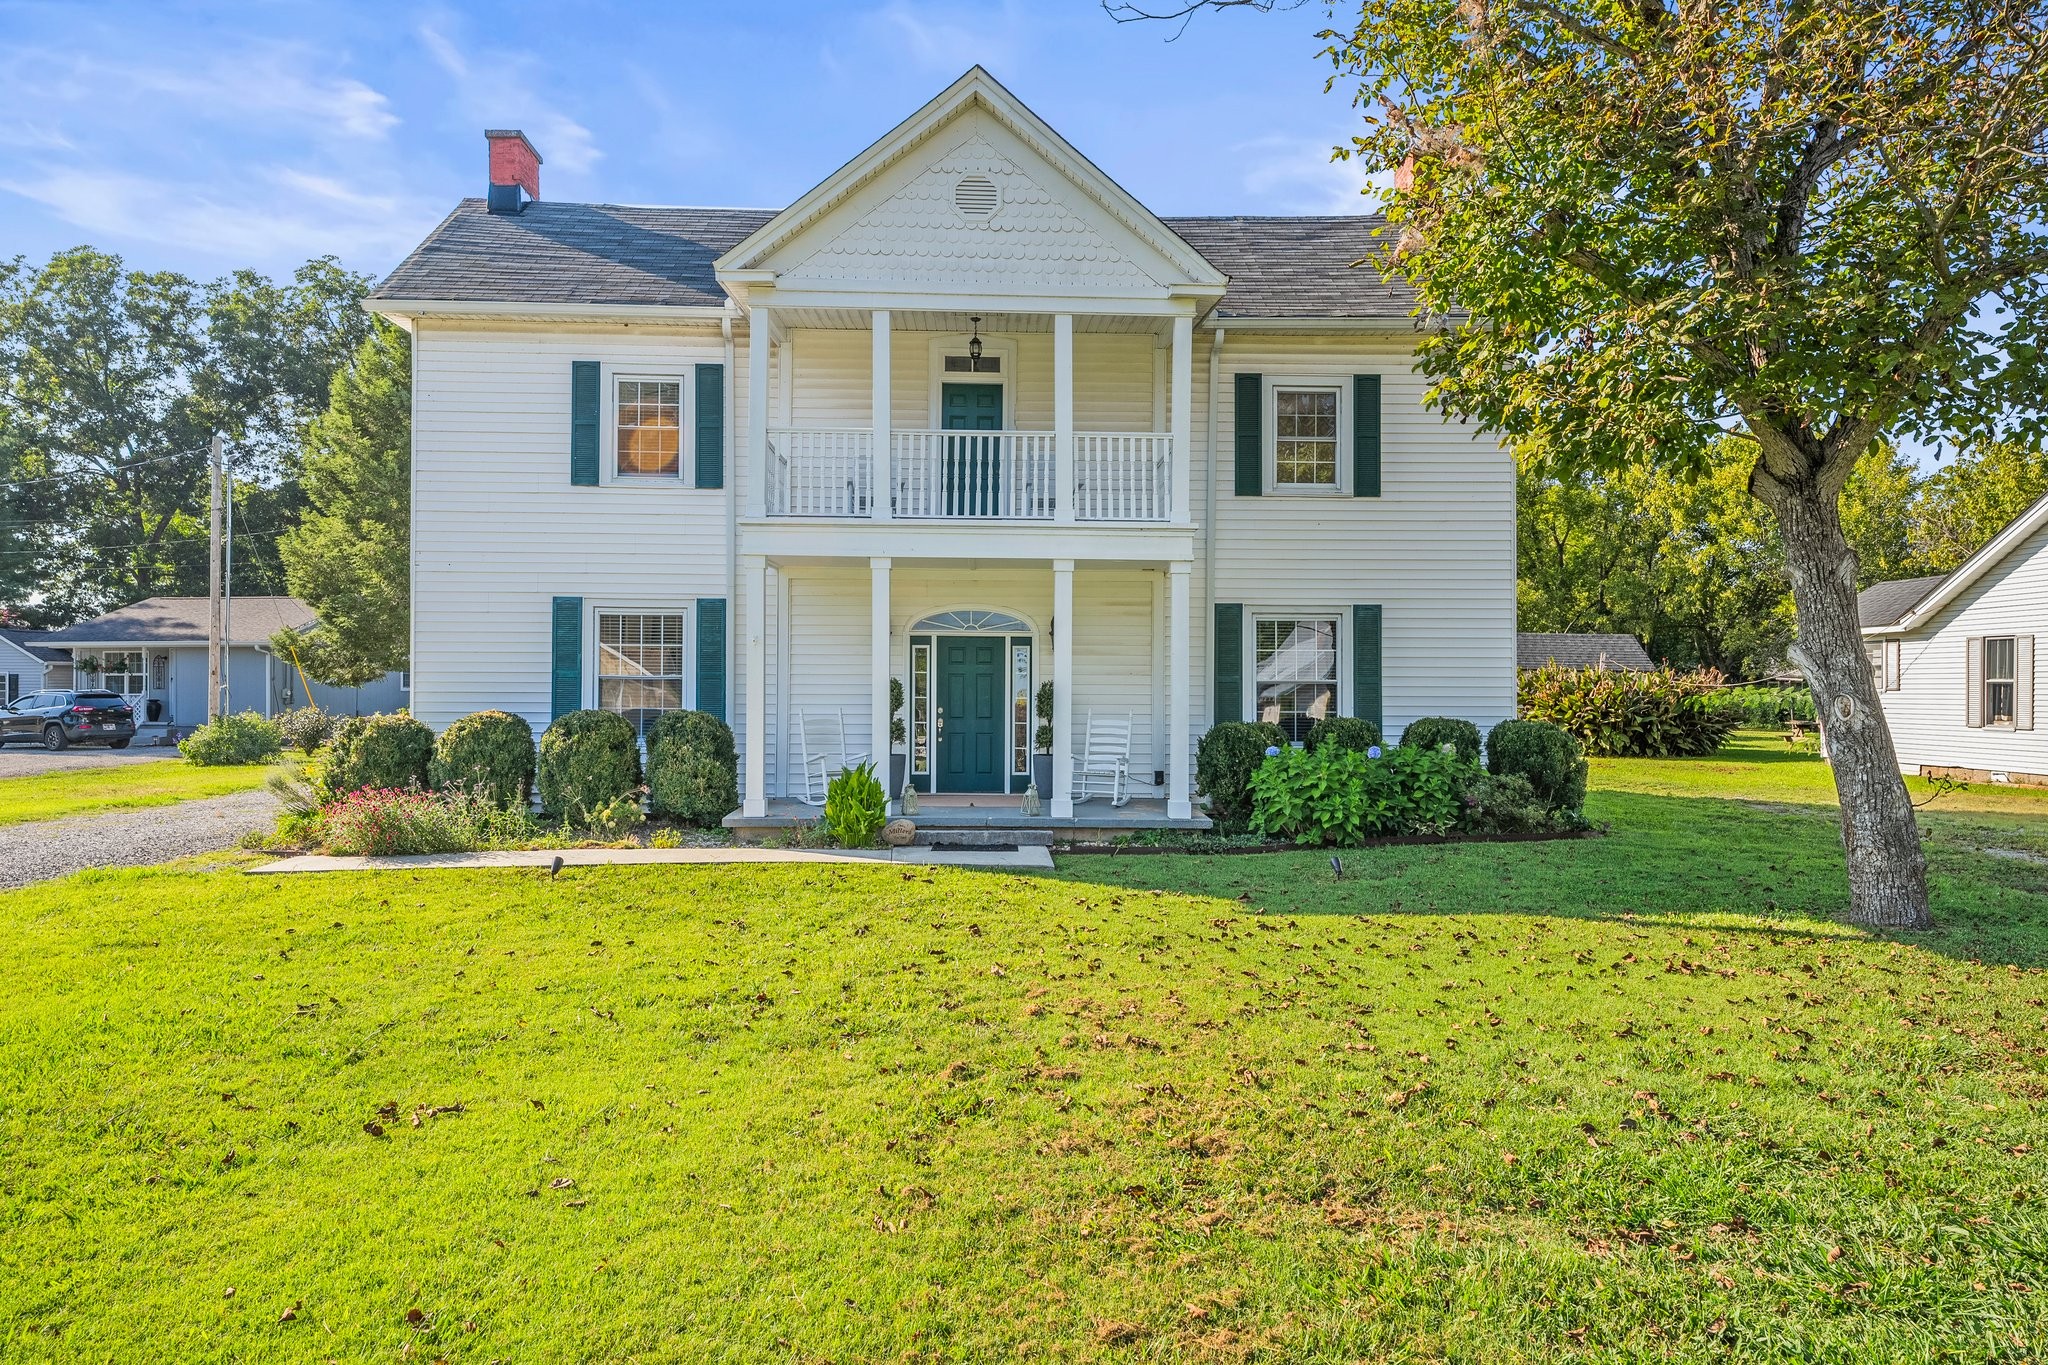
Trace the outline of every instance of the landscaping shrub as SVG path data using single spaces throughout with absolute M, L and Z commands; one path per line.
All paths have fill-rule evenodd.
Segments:
M 1208 799 L 1208 814 L 1217 827 L 1227 832 L 1245 829 L 1252 816 L 1252 798 L 1249 784 L 1252 773 L 1264 761 L 1270 748 L 1288 749 L 1290 742 L 1285 731 L 1276 724 L 1255 722 L 1223 722 L 1211 727 L 1198 743 L 1196 766 L 1197 787 Z
M 1476 766 L 1481 760 L 1481 733 L 1472 721 L 1448 717 L 1423 717 L 1411 722 L 1404 730 L 1401 740 L 1402 747 L 1430 749 L 1440 749 L 1443 744 L 1452 744 L 1458 757 L 1467 763 Z
M 432 729 L 409 715 L 398 713 L 346 718 L 337 728 L 327 748 L 320 781 L 322 792 L 330 800 L 362 789 L 426 789 L 435 740 Z
M 1762 729 L 1775 728 L 1794 720 L 1813 726 L 1818 720 L 1810 689 L 1803 686 L 1764 686 L 1758 685 L 1724 689 L 1720 695 L 1725 704 L 1740 709 L 1742 726 Z
M 1594 669 L 1570 669 L 1553 664 L 1520 675 L 1518 714 L 1525 719 L 1552 722 L 1573 734 L 1590 754 L 1601 756 L 1672 757 L 1699 756 L 1713 753 L 1742 721 L 1742 709 L 1720 696 L 1722 675 L 1712 669 L 1682 674 L 1667 668 L 1643 673 Z
M 1332 744 L 1314 751 L 1285 748 L 1259 765 L 1249 777 L 1254 803 L 1252 830 L 1264 836 L 1309 845 L 1349 846 L 1377 836 L 1443 832 L 1453 827 L 1464 812 L 1464 793 L 1472 778 L 1472 769 L 1453 754 L 1418 748 L 1373 749 L 1363 753 Z
M 578 710 L 559 717 L 544 732 L 539 747 L 537 786 L 543 811 L 578 824 L 586 823 L 591 815 L 637 789 L 642 782 L 637 738 L 631 723 L 617 713 L 599 710 Z
M 1575 812 L 1583 807 L 1589 768 L 1577 739 L 1560 727 L 1540 720 L 1505 720 L 1496 725 L 1486 739 L 1487 770 L 1495 776 L 1516 775 L 1525 779 L 1548 810 Z
M 1378 727 L 1371 722 L 1360 718 L 1336 716 L 1323 718 L 1315 722 L 1306 737 L 1304 748 L 1315 753 L 1328 745 L 1362 753 L 1381 744 L 1382 738 Z
M 647 781 L 651 813 L 703 826 L 715 826 L 739 804 L 737 790 L 737 755 L 732 731 L 721 719 L 702 711 L 679 711 L 662 714 L 648 736 Z
M 638 797 L 628 793 L 591 811 L 584 822 L 592 835 L 603 842 L 618 842 L 625 839 L 645 822 L 645 815 Z
M 1464 793 L 1465 810 L 1461 822 L 1465 829 L 1483 833 L 1538 833 L 1560 828 L 1560 813 L 1553 813 L 1526 778 L 1517 772 L 1497 776 L 1480 773 Z
M 493 710 L 469 714 L 454 722 L 436 739 L 428 775 L 435 788 L 460 788 L 474 793 L 502 808 L 526 808 L 531 796 L 535 764 L 533 735 L 529 723 L 520 716 Z
M 523 810 L 508 810 L 472 791 L 431 792 L 418 789 L 365 788 L 349 793 L 323 807 L 319 829 L 328 851 L 344 855 L 380 856 L 471 851 L 525 840 L 532 832 L 531 820 Z
M 337 719 L 314 704 L 287 710 L 275 718 L 285 745 L 310 755 L 331 739 Z
M 278 725 L 254 712 L 224 714 L 197 728 L 178 747 L 185 761 L 198 766 L 221 766 L 260 763 L 276 758 L 282 751 L 284 740 Z
M 825 827 L 839 845 L 849 848 L 862 848 L 872 845 L 887 820 L 887 797 L 869 761 L 835 774 L 828 785 L 824 813 Z

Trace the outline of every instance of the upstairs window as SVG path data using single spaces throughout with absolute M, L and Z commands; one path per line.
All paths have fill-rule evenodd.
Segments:
M 616 382 L 615 405 L 616 475 L 621 478 L 678 478 L 681 470 L 682 385 L 678 380 L 621 379 Z
M 1273 391 L 1274 433 L 1273 487 L 1278 490 L 1335 492 L 1338 488 L 1340 390 L 1335 387 L 1281 387 Z

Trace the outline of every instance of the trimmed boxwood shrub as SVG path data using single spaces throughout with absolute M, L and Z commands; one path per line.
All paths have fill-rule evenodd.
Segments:
M 1453 744 L 1459 759 L 1476 766 L 1481 760 L 1481 735 L 1477 725 L 1468 720 L 1446 717 L 1423 717 L 1411 722 L 1404 730 L 1401 741 L 1402 747 L 1438 749 L 1445 743 Z
M 739 804 L 737 790 L 737 756 L 732 730 L 719 718 L 703 711 L 676 711 L 661 715 L 647 738 L 647 781 L 651 813 L 702 826 L 716 825 Z
M 492 709 L 467 715 L 452 723 L 437 739 L 428 775 L 436 788 L 462 788 L 503 809 L 524 808 L 530 800 L 535 765 L 533 732 L 525 718 Z
M 580 823 L 640 787 L 642 777 L 637 739 L 632 723 L 617 713 L 599 710 L 577 710 L 557 718 L 543 734 L 539 747 L 537 786 L 542 807 L 548 815 Z
M 346 718 L 339 726 L 327 749 L 320 780 L 323 797 L 329 800 L 363 789 L 426 789 L 435 739 L 430 728 L 410 715 L 398 713 Z
M 1519 775 L 1527 780 L 1534 792 L 1550 810 L 1576 812 L 1582 808 L 1587 788 L 1588 764 L 1576 739 L 1561 727 L 1542 721 L 1506 720 L 1496 725 L 1487 737 L 1486 749 L 1489 772 L 1496 776 Z
M 1329 746 L 1361 753 L 1381 744 L 1381 734 L 1376 724 L 1360 718 L 1337 716 L 1324 718 L 1315 722 L 1305 739 L 1304 748 L 1311 754 Z
M 186 762 L 199 766 L 239 765 L 266 762 L 277 757 L 283 748 L 283 737 L 278 725 L 252 711 L 235 714 L 223 714 L 192 732 L 178 747 Z
M 1276 724 L 1257 722 L 1224 722 L 1211 727 L 1198 743 L 1196 766 L 1197 787 L 1208 799 L 1208 816 L 1225 832 L 1240 831 L 1247 827 L 1253 810 L 1249 785 L 1251 774 L 1264 760 L 1269 747 L 1287 748 L 1291 744 L 1285 731 Z

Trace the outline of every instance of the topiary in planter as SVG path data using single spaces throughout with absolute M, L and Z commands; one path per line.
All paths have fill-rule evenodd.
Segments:
M 1268 748 L 1286 748 L 1290 742 L 1284 730 L 1276 724 L 1256 722 L 1223 722 L 1211 727 L 1197 744 L 1196 775 L 1198 789 L 1208 798 L 1208 814 L 1219 828 L 1229 833 L 1245 830 L 1251 817 L 1253 802 L 1249 786 L 1251 774 L 1265 758 Z
M 1576 812 L 1583 806 L 1589 769 L 1578 741 L 1560 727 L 1543 721 L 1507 720 L 1496 725 L 1487 737 L 1486 753 L 1489 772 L 1496 776 L 1522 775 L 1550 810 Z
M 434 787 L 464 789 L 502 809 L 523 809 L 530 800 L 535 766 L 533 731 L 525 718 L 494 710 L 475 713 L 456 720 L 438 737 L 428 772 Z
M 1481 757 L 1481 734 L 1475 723 L 1466 720 L 1447 717 L 1424 717 L 1411 722 L 1404 730 L 1401 741 L 1402 747 L 1436 749 L 1447 743 L 1454 745 L 1458 757 L 1468 763 L 1479 764 Z
M 1382 742 L 1379 728 L 1371 722 L 1360 718 L 1338 716 L 1319 719 L 1311 728 L 1304 742 L 1304 749 L 1313 754 L 1327 745 L 1355 752 L 1363 753 Z
M 662 714 L 648 736 L 647 782 L 652 813 L 701 826 L 714 826 L 738 806 L 736 749 L 731 729 L 720 719 L 703 711 L 681 711 Z
M 537 787 L 543 810 L 549 815 L 579 824 L 641 786 L 641 772 L 637 738 L 632 724 L 616 712 L 580 709 L 557 718 L 544 733 L 539 744 Z
M 428 770 L 434 749 L 434 733 L 423 723 L 406 714 L 381 714 L 364 717 L 352 717 L 342 721 L 327 749 L 320 780 L 323 796 L 329 800 L 363 789 L 427 788 Z

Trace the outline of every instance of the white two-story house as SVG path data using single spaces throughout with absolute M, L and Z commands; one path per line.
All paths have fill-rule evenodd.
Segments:
M 1515 710 L 1514 490 L 1510 460 L 1493 438 L 1424 410 L 1412 295 L 1361 262 L 1381 251 L 1371 216 L 1159 218 L 978 67 L 787 208 L 777 211 L 552 203 L 540 195 L 540 157 L 518 132 L 491 132 L 489 197 L 464 201 L 375 292 L 372 306 L 414 335 L 413 710 L 436 728 L 479 708 L 510 709 L 540 727 L 567 710 L 701 708 L 729 719 L 741 750 L 742 824 L 790 815 L 805 792 L 806 755 L 840 727 L 848 751 L 895 754 L 917 791 L 999 804 L 1024 791 L 1033 771 L 1036 690 L 1052 684 L 1051 753 L 1073 754 L 1091 718 L 1128 719 L 1136 812 L 1199 822 L 1191 772 L 1199 734 L 1216 720 L 1273 719 L 1298 736 L 1325 714 L 1369 717 L 1392 738 L 1418 715 L 1456 715 L 1487 726 Z M 1052 762 L 1047 817 L 1073 817 L 1070 764 Z

